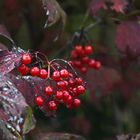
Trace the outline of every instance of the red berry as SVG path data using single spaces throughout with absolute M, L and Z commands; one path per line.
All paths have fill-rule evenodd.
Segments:
M 95 64 L 94 68 L 98 70 L 99 68 L 100 70 L 101 65 L 102 64 L 98 61 L 96 61 Z
M 77 93 L 79 94 L 83 94 L 85 91 L 85 87 L 81 85 L 80 84 L 77 88 Z
M 55 97 L 57 97 L 55 98 L 59 100 L 63 99 L 63 92 L 61 91 L 57 91 Z
M 72 91 L 72 95 L 74 96 L 78 96 L 79 94 L 77 92 L 77 88 L 73 88 Z
M 32 69 L 31 67 L 30 74 L 33 76 L 39 76 L 40 72 L 40 69 L 37 67 L 33 67 Z
M 73 66 L 78 68 L 82 66 L 82 62 L 80 60 L 76 60 L 74 61 L 73 62 Z
M 60 81 L 58 82 L 57 83 L 57 87 L 61 89 L 66 89 L 66 85 L 65 81 Z
M 71 87 L 75 86 L 75 80 L 71 78 L 72 79 L 69 79 L 68 85 Z
M 71 58 L 77 58 L 78 56 L 78 55 L 76 51 L 77 50 L 72 50 L 71 53 Z
M 52 79 L 55 81 L 59 81 L 60 79 L 60 72 L 58 71 L 54 71 L 52 75 Z
M 88 70 L 87 67 L 81 67 L 80 70 L 81 73 L 85 74 L 87 71 Z
M 68 78 L 69 77 L 69 73 L 66 69 L 62 69 L 60 72 L 60 76 L 63 78 Z
M 48 73 L 45 69 L 41 69 L 39 75 L 39 77 L 43 79 L 47 78 L 48 74 Z
M 83 50 L 83 47 L 81 45 L 77 45 L 76 47 L 75 45 L 75 51 L 79 54 L 81 54 Z
M 37 106 L 43 106 L 44 102 L 43 98 L 40 96 L 39 96 L 35 98 L 35 102 Z
M 95 66 L 95 60 L 93 59 L 91 59 L 88 64 L 90 66 L 88 67 L 94 68 Z
M 53 111 L 57 110 L 57 106 L 55 102 L 56 101 L 49 101 L 48 106 L 48 108 L 52 111 Z
M 22 63 L 25 64 L 30 64 L 32 59 L 30 54 L 23 54 L 22 59 Z
M 64 99 L 66 98 L 63 99 L 66 104 L 71 104 L 72 102 L 72 96 L 70 95 L 69 94 L 68 98 Z
M 82 58 L 82 62 L 84 63 L 88 63 L 90 59 L 88 58 L 90 57 L 86 56 Z
M 26 66 L 24 71 L 21 72 L 22 75 L 27 75 L 29 71 L 29 68 Z
M 28 74 L 29 70 L 29 68 L 28 67 L 24 65 L 25 66 L 22 66 L 18 69 L 22 70 L 20 72 L 23 76 Z
M 63 100 L 67 100 L 68 99 L 70 94 L 69 93 L 68 91 L 63 91 Z
M 80 106 L 81 102 L 79 99 L 74 99 L 73 104 L 73 106 L 77 108 L 78 107 Z
M 46 95 L 50 95 L 49 96 L 53 94 L 53 88 L 51 86 L 47 86 L 45 89 L 45 90 Z
M 24 71 L 26 69 L 26 65 L 25 64 L 21 64 L 18 68 L 19 69 L 17 69 L 19 73 L 20 71 L 20 73 Z
M 78 85 L 82 85 L 83 84 L 83 80 L 79 77 L 77 77 L 76 80 L 76 84 Z
M 92 54 L 93 50 L 91 46 L 85 46 L 84 51 L 86 55 L 88 55 Z

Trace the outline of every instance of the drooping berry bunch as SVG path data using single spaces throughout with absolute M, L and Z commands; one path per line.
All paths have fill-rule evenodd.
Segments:
M 43 69 L 36 66 L 34 67 L 29 68 L 31 64 L 32 60 L 32 55 L 28 53 L 27 54 L 23 54 L 22 59 L 22 64 L 18 67 L 18 71 L 23 75 L 25 76 L 26 75 L 36 76 L 44 80 L 44 82 L 46 82 L 45 86 L 43 88 L 43 92 L 38 93 L 40 94 L 35 94 L 35 104 L 39 107 L 44 111 L 46 110 L 55 111 L 57 110 L 59 104 L 63 104 L 66 105 L 67 108 L 75 108 L 79 107 L 81 103 L 80 100 L 79 98 L 78 100 L 78 96 L 85 93 L 85 86 L 83 81 L 82 78 L 78 77 L 78 76 L 71 65 L 66 61 L 65 60 L 57 59 L 51 61 L 46 63 L 46 69 Z
M 93 53 L 93 49 L 92 46 L 88 45 L 84 46 L 80 45 L 76 45 L 72 51 L 71 52 L 71 58 L 72 66 L 77 69 L 82 73 L 86 73 L 90 67 L 91 68 L 98 70 L 99 68 L 100 70 L 101 65 L 100 61 L 97 61 L 91 58 L 90 59 L 90 55 Z

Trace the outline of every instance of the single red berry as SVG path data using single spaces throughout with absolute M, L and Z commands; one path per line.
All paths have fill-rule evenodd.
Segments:
M 56 101 L 49 101 L 48 106 L 48 108 L 52 111 L 53 111 L 57 110 L 57 106 L 55 102 Z
M 64 98 L 63 101 L 64 99 L 65 104 L 71 104 L 72 102 L 72 96 L 70 95 L 69 94 L 68 98 Z
M 82 78 L 78 77 L 76 79 L 76 84 L 78 85 L 82 85 L 83 83 L 83 82 Z
M 26 65 L 23 71 L 21 71 L 22 76 L 23 75 L 24 76 L 28 74 L 29 70 L 29 69 Z
M 79 94 L 77 92 L 77 88 L 73 88 L 72 91 L 71 91 L 73 96 L 78 96 Z
M 46 95 L 50 95 L 49 96 L 53 94 L 53 88 L 51 86 L 47 86 L 46 88 L 45 86 L 45 91 Z
M 90 60 L 88 56 L 86 56 L 82 58 L 82 62 L 86 64 L 89 63 Z
M 85 87 L 81 85 L 80 84 L 77 88 L 77 93 L 79 94 L 83 94 L 85 91 Z
M 59 81 L 60 79 L 60 72 L 58 71 L 54 71 L 52 75 L 52 79 L 55 81 Z
M 43 106 L 44 102 L 43 98 L 40 96 L 39 96 L 35 98 L 35 102 L 37 106 Z
M 58 81 L 57 83 L 57 87 L 61 89 L 66 89 L 66 85 L 65 81 Z
M 94 68 L 98 70 L 99 68 L 100 70 L 101 65 L 102 64 L 98 61 L 95 61 L 95 65 Z
M 22 59 L 22 63 L 25 64 L 30 64 L 32 60 L 31 55 L 29 54 L 23 54 Z
M 43 79 L 47 78 L 48 74 L 48 73 L 45 69 L 41 69 L 39 75 L 39 77 Z
M 76 60 L 74 61 L 73 62 L 73 66 L 79 68 L 82 66 L 82 62 L 80 60 Z
M 40 69 L 37 67 L 33 67 L 32 69 L 31 67 L 30 74 L 33 76 L 39 76 L 40 72 Z
M 21 64 L 18 68 L 19 69 L 17 69 L 19 73 L 20 71 L 20 73 L 26 69 L 26 65 L 25 64 Z
M 64 81 L 65 85 L 68 86 L 68 81 Z
M 78 56 L 78 55 L 76 51 L 77 50 L 72 50 L 71 53 L 71 58 L 77 58 Z
M 63 99 L 64 101 L 68 99 L 70 94 L 69 93 L 68 91 L 63 91 Z
M 84 51 L 86 55 L 88 55 L 92 54 L 93 50 L 91 46 L 85 46 Z
M 95 66 L 95 60 L 93 59 L 91 59 L 88 64 L 89 67 L 94 68 Z
M 84 74 L 87 72 L 88 68 L 83 66 L 83 67 L 80 68 L 80 72 Z
M 76 47 L 75 45 L 75 51 L 79 54 L 81 54 L 83 50 L 83 47 L 81 45 L 77 45 Z
M 77 108 L 78 107 L 80 106 L 81 102 L 79 99 L 74 99 L 73 104 L 73 106 Z
M 62 69 L 60 72 L 61 79 L 62 78 L 68 78 L 69 77 L 69 73 L 66 69 Z
M 71 87 L 75 86 L 75 82 L 76 83 L 74 79 L 72 78 L 70 79 L 69 80 L 68 85 Z
M 61 91 L 57 91 L 55 97 L 57 97 L 55 98 L 59 100 L 63 99 L 63 92 Z

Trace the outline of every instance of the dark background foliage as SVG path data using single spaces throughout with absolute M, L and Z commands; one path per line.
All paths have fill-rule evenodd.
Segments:
M 51 136 L 53 140 L 56 136 L 62 138 L 69 137 L 58 133 L 58 132 L 67 133 L 72 133 L 80 135 L 84 137 L 88 140 L 112 140 L 116 139 L 116 136 L 120 134 L 131 133 L 138 133 L 140 130 L 140 112 L 139 108 L 140 104 L 140 98 L 140 0 L 66 0 L 68 1 L 59 0 L 58 3 L 54 0 L 43 0 L 44 9 L 40 0 L 0 0 L 0 23 L 6 26 L 7 29 L 11 36 L 18 46 L 25 50 L 29 49 L 41 51 L 47 55 L 49 59 L 60 58 L 69 59 L 70 55 L 69 54 L 73 47 L 72 37 L 83 28 L 86 29 L 86 34 L 91 42 L 94 50 L 93 58 L 94 57 L 102 62 L 102 67 L 99 71 L 89 70 L 86 75 L 81 75 L 87 83 L 87 94 L 82 97 L 82 104 L 80 108 L 72 110 L 68 110 L 65 108 L 60 108 L 54 117 L 48 117 L 38 109 L 34 107 L 34 115 L 37 121 L 36 128 L 26 135 L 26 139 L 33 140 L 37 140 L 39 139 L 44 140 Z M 24 91 L 29 94 L 34 92 L 29 85 L 24 85 Z M 11 76 L 6 76 L 4 81 L 7 85 L 6 81 L 13 80 L 15 85 L 17 81 L 14 81 Z M 27 95 L 27 102 L 32 104 L 32 96 Z M 0 25 L 0 30 L 5 33 L 4 28 Z M 47 19 L 47 26 L 44 30 L 44 25 Z M 45 16 L 48 9 L 49 11 L 49 15 Z M 15 58 L 10 56 L 13 60 Z M 22 91 L 19 85 L 19 89 Z

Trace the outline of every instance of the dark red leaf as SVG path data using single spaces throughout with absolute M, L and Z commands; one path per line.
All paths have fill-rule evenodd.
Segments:
M 0 120 L 4 122 L 6 127 L 10 132 L 13 136 L 13 137 L 17 137 L 19 138 L 23 136 L 23 135 L 27 133 L 32 129 L 34 128 L 34 122 L 35 122 L 31 109 L 27 104 L 24 98 L 21 93 L 22 92 L 19 92 L 15 86 L 9 78 L 9 77 L 1 75 L 0 76 Z
M 13 50 L 9 52 L 10 51 L 7 51 L 1 52 L 0 63 L 0 73 L 3 75 L 8 73 L 14 69 L 14 68 L 20 64 L 21 59 L 22 55 L 24 52 L 22 49 L 19 48 L 15 49 L 17 48 L 13 48 Z
M 140 55 L 140 38 L 139 40 L 140 36 L 140 24 L 138 22 L 134 21 L 126 21 L 122 22 L 120 25 L 119 24 L 117 28 L 115 41 L 117 49 L 121 52 L 125 54 L 133 56 L 137 56 Z
M 47 23 L 45 24 L 49 24 L 46 26 L 50 26 L 54 24 L 59 20 L 62 20 L 63 26 L 65 24 L 66 18 L 66 17 L 65 13 L 59 4 L 56 0 L 41 0 L 45 11 L 46 11 L 46 15 L 48 16 Z
M 97 71 L 89 70 L 85 78 L 87 82 L 87 86 L 91 94 L 89 94 L 93 97 L 93 101 L 94 99 L 96 94 L 99 98 L 106 95 L 109 94 L 111 90 L 116 83 L 120 82 L 121 78 L 120 74 L 119 73 L 119 72 L 114 69 L 110 68 L 102 67 L 101 69 Z

